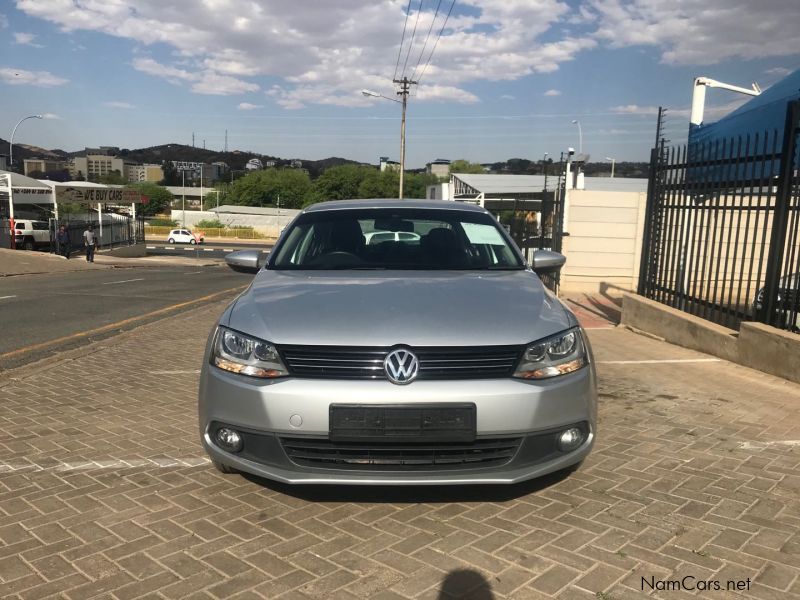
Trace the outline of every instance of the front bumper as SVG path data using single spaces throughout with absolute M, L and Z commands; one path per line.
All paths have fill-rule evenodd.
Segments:
M 204 448 L 212 459 L 242 471 L 290 484 L 368 484 L 372 485 L 511 484 L 534 478 L 569 467 L 583 460 L 590 452 L 594 442 L 596 419 L 596 385 L 591 365 L 575 373 L 550 380 L 531 382 L 512 379 L 441 381 L 419 381 L 407 386 L 398 386 L 385 381 L 351 381 L 290 378 L 270 381 L 264 381 L 233 375 L 206 364 L 201 375 L 199 411 L 201 437 Z M 456 468 L 440 465 L 412 469 L 377 464 L 316 466 L 288 456 L 285 440 L 308 440 L 323 445 L 327 442 L 329 405 L 342 402 L 372 404 L 475 403 L 477 411 L 477 441 L 517 440 L 518 446 L 511 459 L 483 466 L 460 465 Z M 245 434 L 245 450 L 239 453 L 226 452 L 214 444 L 211 434 L 219 424 L 237 428 Z M 587 435 L 582 445 L 570 452 L 555 451 L 550 442 L 558 432 L 575 425 L 583 427 Z

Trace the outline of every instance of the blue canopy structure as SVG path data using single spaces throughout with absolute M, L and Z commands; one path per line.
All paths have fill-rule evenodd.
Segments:
M 689 145 L 708 143 L 730 139 L 742 135 L 769 132 L 777 131 L 779 143 L 782 138 L 785 123 L 787 103 L 792 100 L 800 99 L 800 68 L 737 109 L 716 122 L 690 126 Z

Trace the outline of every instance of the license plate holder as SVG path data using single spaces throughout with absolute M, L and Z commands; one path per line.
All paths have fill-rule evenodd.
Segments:
M 382 441 L 387 442 L 470 442 L 476 439 L 476 405 L 472 403 L 459 403 L 457 404 L 379 405 L 351 404 L 332 404 L 329 408 L 329 437 L 331 441 L 340 442 Z

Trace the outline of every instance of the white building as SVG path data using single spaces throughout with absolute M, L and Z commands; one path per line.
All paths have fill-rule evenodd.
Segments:
M 260 159 L 256 158 L 252 158 L 245 164 L 245 169 L 250 171 L 255 170 L 260 170 L 264 168 L 262 163 Z

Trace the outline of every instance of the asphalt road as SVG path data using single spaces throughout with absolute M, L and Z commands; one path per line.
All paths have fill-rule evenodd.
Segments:
M 146 245 L 147 255 L 176 256 L 193 257 L 202 259 L 215 258 L 222 258 L 229 253 L 233 251 L 252 249 L 260 249 L 262 253 L 267 254 L 273 245 L 265 242 L 264 245 L 244 243 L 206 243 L 199 245 L 175 244 L 171 244 L 164 242 L 155 242 L 149 241 Z
M 61 351 L 104 338 L 118 332 L 204 302 L 221 299 L 227 295 L 231 298 L 248 284 L 253 275 L 237 273 L 223 266 L 194 268 L 166 266 L 162 268 L 139 268 L 84 271 L 57 274 L 4 278 L 0 302 L 0 311 L 3 333 L 0 337 L 0 370 L 20 366 Z

